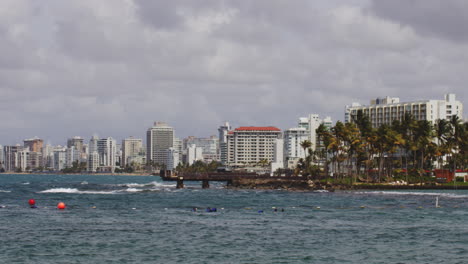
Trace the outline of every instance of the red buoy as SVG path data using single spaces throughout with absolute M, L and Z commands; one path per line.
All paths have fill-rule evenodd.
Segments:
M 35 204 L 35 200 L 33 199 L 29 199 L 29 204 L 30 206 L 34 206 Z
M 65 203 L 61 202 L 59 204 L 58 202 L 57 208 L 61 210 L 65 209 L 66 207 Z

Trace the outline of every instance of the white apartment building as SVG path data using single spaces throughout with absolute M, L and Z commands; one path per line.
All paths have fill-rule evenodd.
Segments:
M 88 147 L 88 153 L 98 152 L 98 148 L 97 143 L 99 139 L 98 136 L 94 135 L 93 135 L 89 142 Z
M 311 147 L 313 151 L 317 149 L 317 138 L 316 129 L 323 123 L 325 126 L 330 127 L 332 126 L 332 121 L 330 117 L 326 117 L 322 120 L 319 116 L 318 114 L 310 114 L 306 117 L 301 117 L 299 118 L 298 127 L 301 128 L 305 128 L 307 132 L 308 138 L 308 139 L 311 143 Z
M 203 161 L 207 163 L 208 163 L 215 160 L 215 161 L 219 160 L 219 140 L 216 136 L 212 136 L 208 138 L 199 138 L 192 136 L 188 136 L 190 137 L 185 138 L 183 142 L 184 148 L 186 151 L 190 145 L 196 145 L 196 147 L 198 147 L 202 148 Z
M 178 151 L 179 155 L 179 157 L 182 157 L 183 149 L 183 140 L 180 139 L 175 137 L 174 140 L 173 146 L 176 151 Z
M 66 168 L 66 149 L 64 148 L 54 150 L 54 169 L 55 171 L 59 171 L 65 168 Z
M 281 130 L 275 127 L 240 127 L 227 133 L 227 165 L 232 166 L 243 166 L 254 165 L 262 160 L 265 160 L 269 162 L 273 162 L 275 157 L 275 148 L 276 140 L 281 137 Z
M 122 140 L 122 157 L 121 166 L 122 168 L 131 163 L 130 161 L 129 163 L 129 158 L 139 156 L 142 151 L 142 147 L 143 147 L 142 143 L 142 139 L 139 139 L 131 137 L 126 139 Z
M 66 151 L 66 159 L 65 166 L 66 168 L 70 168 L 73 166 L 73 162 L 77 161 L 80 162 L 81 160 L 81 152 L 75 148 L 76 147 L 72 145 L 72 146 L 67 148 Z
M 99 167 L 99 154 L 95 151 L 90 153 L 89 152 L 87 166 L 87 171 L 90 172 L 96 172 L 98 167 Z
M 153 127 L 149 128 L 147 131 L 147 162 L 153 162 L 161 164 L 167 164 L 167 150 L 172 147 L 174 147 L 175 135 L 174 129 L 163 122 L 155 122 Z
M 395 120 L 404 120 L 405 113 L 409 113 L 417 120 L 426 120 L 433 123 L 439 119 L 450 119 L 454 114 L 462 120 L 463 106 L 461 102 L 456 100 L 455 94 L 446 94 L 444 100 L 427 100 L 404 102 L 400 102 L 400 99 L 396 97 L 391 97 L 379 98 L 372 100 L 368 106 L 357 103 L 354 103 L 350 106 L 346 106 L 345 115 L 345 122 L 352 122 L 354 117 L 361 111 L 369 117 L 373 127 L 378 127 L 383 124 L 390 125 Z
M 180 160 L 179 157 L 179 152 L 176 148 L 172 147 L 166 150 L 167 154 L 166 153 L 167 158 L 166 165 L 166 170 L 174 170 L 178 165 Z
M 109 138 L 99 139 L 97 142 L 97 152 L 99 156 L 99 163 L 100 167 L 105 167 L 109 169 L 113 172 L 115 168 L 116 160 L 116 141 L 111 137 L 107 137 Z
M 202 147 L 198 147 L 194 144 L 191 144 L 187 149 L 186 161 L 188 165 L 192 165 L 195 161 L 199 160 L 203 160 L 203 149 Z
M 47 169 L 53 169 L 54 167 L 54 159 L 53 148 L 50 144 L 46 144 L 48 145 L 43 146 L 42 151 L 43 167 Z
M 280 168 L 284 168 L 284 161 L 283 163 L 284 155 L 284 139 L 279 138 L 275 140 L 274 151 L 274 158 L 270 165 L 270 173 L 272 177 L 273 175 L 273 174 L 276 170 Z
M 219 135 L 219 158 L 222 163 L 225 164 L 227 163 L 227 138 L 228 132 L 232 129 L 229 123 L 230 122 L 225 122 L 225 124 L 224 125 L 219 127 L 218 129 Z
M 284 131 L 284 155 L 283 159 L 284 165 L 288 168 L 292 169 L 296 167 L 297 163 L 301 158 L 305 158 L 307 153 L 306 154 L 304 150 L 301 146 L 301 143 L 309 139 L 310 134 L 308 130 L 304 127 L 300 127 L 298 128 L 291 128 Z
M 4 146 L 3 150 L 4 156 L 3 154 L 4 162 L 4 167 L 5 171 L 14 171 L 21 167 L 19 167 L 19 152 L 23 151 L 24 147 L 19 145 L 14 145 L 16 146 Z
M 26 148 L 21 151 L 18 152 L 18 168 L 23 172 L 28 171 L 26 170 L 31 169 L 28 165 L 29 156 L 31 152 L 30 152 L 29 148 Z

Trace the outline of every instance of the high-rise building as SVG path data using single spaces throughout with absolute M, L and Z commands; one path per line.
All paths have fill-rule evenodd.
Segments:
M 30 158 L 29 157 L 31 152 L 30 151 L 27 147 L 17 153 L 18 155 L 18 165 L 17 169 L 19 169 L 22 173 L 31 169 L 29 166 L 28 162 Z
M 90 154 L 94 152 L 98 152 L 98 147 L 97 143 L 99 139 L 98 136 L 94 135 L 90 140 L 88 146 L 88 153 Z
M 166 150 L 167 154 L 166 168 L 168 170 L 173 170 L 178 166 L 179 162 L 179 152 L 176 148 L 172 147 Z
M 75 162 L 79 162 L 78 163 L 82 160 L 80 158 L 81 152 L 76 149 L 75 146 L 71 145 L 73 146 L 66 148 L 66 159 L 65 166 L 66 168 L 70 168 L 73 167 L 73 163 Z
M 281 130 L 275 127 L 239 127 L 232 131 L 229 131 L 227 137 L 227 165 L 234 166 L 253 166 L 262 161 L 270 162 L 274 161 L 276 139 L 281 138 Z
M 155 122 L 153 127 L 149 128 L 147 131 L 147 163 L 151 162 L 161 164 L 166 164 L 167 162 L 168 149 L 174 146 L 175 133 L 173 128 L 169 126 L 163 122 Z
M 24 142 L 24 146 L 25 148 L 29 148 L 29 151 L 34 152 L 41 152 L 42 150 L 43 144 L 43 140 L 38 138 L 34 138 L 32 139 L 25 139 Z
M 130 138 L 124 139 L 122 142 L 122 158 L 121 167 L 125 167 L 127 164 L 131 164 L 128 161 L 130 157 L 135 157 L 139 155 L 142 151 L 142 139 L 139 139 L 131 137 Z
M 28 151 L 21 154 L 22 155 L 21 157 L 26 159 L 24 164 L 20 164 L 21 166 L 22 171 L 28 170 L 32 170 L 38 168 L 42 166 L 42 156 L 43 140 L 38 138 L 35 138 L 31 139 L 25 139 L 24 141 L 24 145 L 25 151 L 28 150 Z
M 26 168 L 30 170 L 32 170 L 39 169 L 43 167 L 43 161 L 42 152 L 29 152 L 28 158 L 27 160 L 27 164 Z
M 16 146 L 4 146 L 3 150 L 4 152 L 4 170 L 8 172 L 15 171 L 19 168 L 19 151 L 23 151 L 24 147 L 19 145 L 14 145 Z
M 309 140 L 310 133 L 308 131 L 304 126 L 299 128 L 291 128 L 284 131 L 284 160 L 283 158 L 284 165 L 288 168 L 295 168 L 300 158 L 305 158 L 307 154 L 304 149 L 301 145 L 303 141 Z
M 309 114 L 308 117 L 303 117 L 299 118 L 298 127 L 301 128 L 305 128 L 307 132 L 308 136 L 308 140 L 311 142 L 311 146 L 312 150 L 316 150 L 317 146 L 317 137 L 316 130 L 323 122 L 326 126 L 327 125 L 331 124 L 331 118 L 327 116 L 324 120 L 320 119 L 319 115 L 317 114 Z
M 230 122 L 225 122 L 225 124 L 224 125 L 219 127 L 218 129 L 219 135 L 219 157 L 220 161 L 224 164 L 226 164 L 228 160 L 227 155 L 227 138 L 228 132 L 232 129 L 229 123 Z
M 54 167 L 54 162 L 53 149 L 51 145 L 50 144 L 46 144 L 48 145 L 43 146 L 42 151 L 42 163 L 44 168 L 47 169 L 53 169 Z
M 449 119 L 454 115 L 462 119 L 463 105 L 461 102 L 456 100 L 455 94 L 446 94 L 444 100 L 425 100 L 405 102 L 400 102 L 399 98 L 388 97 L 371 100 L 370 105 L 366 106 L 361 105 L 358 103 L 354 103 L 350 106 L 346 106 L 345 115 L 345 122 L 353 122 L 354 119 L 360 111 L 365 115 L 368 116 L 373 127 L 378 127 L 384 124 L 390 125 L 395 120 L 403 120 L 406 113 L 410 114 L 417 120 L 426 120 L 433 123 L 437 120 L 442 119 Z
M 179 160 L 182 156 L 183 150 L 183 141 L 179 138 L 174 138 L 174 141 L 173 146 L 175 150 L 179 153 Z
M 102 170 L 109 171 L 113 172 L 115 168 L 116 164 L 116 142 L 112 137 L 108 137 L 108 138 L 99 139 L 97 142 L 97 152 L 99 156 L 99 163 L 100 167 L 103 167 Z
M 88 172 L 96 172 L 98 167 L 99 167 L 99 155 L 96 150 L 95 152 L 89 153 L 87 163 L 87 168 Z
M 198 148 L 195 144 L 191 144 L 187 149 L 187 159 L 186 161 L 188 165 L 192 165 L 195 161 L 199 160 L 203 160 L 203 148 L 199 147 Z
M 283 160 L 284 156 L 284 139 L 279 138 L 275 140 L 274 151 L 274 156 L 273 160 L 270 165 L 270 172 L 273 177 L 273 174 L 277 169 L 284 168 L 284 164 Z
M 81 152 L 83 152 L 84 139 L 80 137 L 76 136 L 67 140 L 67 146 L 68 148 L 73 147 L 75 147 L 75 150 Z
M 66 148 L 63 147 L 63 148 L 58 147 L 54 149 L 54 169 L 55 171 L 59 171 L 65 168 L 66 168 Z
M 202 148 L 203 161 L 207 163 L 219 160 L 219 140 L 216 136 L 212 136 L 208 138 L 199 138 L 191 136 L 190 136 L 184 139 L 184 149 L 188 149 L 189 145 L 194 145 L 198 147 Z

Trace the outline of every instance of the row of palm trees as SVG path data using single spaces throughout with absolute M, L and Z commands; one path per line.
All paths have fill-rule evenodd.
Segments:
M 468 122 L 463 122 L 455 115 L 449 120 L 440 119 L 434 124 L 425 120 L 417 120 L 408 113 L 402 120 L 396 120 L 390 125 L 383 124 L 377 128 L 373 128 L 367 115 L 363 115 L 362 110 L 354 117 L 353 122 L 343 123 L 339 121 L 329 129 L 322 124 L 317 129 L 318 145 L 315 151 L 312 150 L 310 141 L 304 141 L 301 145 L 306 152 L 306 157 L 299 161 L 297 171 L 304 175 L 318 176 L 316 165 L 321 165 L 321 171 L 326 175 L 332 175 L 336 178 L 350 177 L 354 180 L 361 179 L 376 181 L 391 180 L 393 175 L 402 174 L 407 177 L 416 175 L 422 178 L 425 172 L 437 168 L 444 168 L 453 170 L 460 169 L 465 169 L 468 163 Z

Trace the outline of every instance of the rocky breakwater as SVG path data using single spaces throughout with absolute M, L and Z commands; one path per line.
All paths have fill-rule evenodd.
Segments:
M 281 189 L 286 190 L 309 191 L 313 191 L 324 190 L 332 192 L 336 189 L 343 189 L 343 186 L 337 186 L 327 183 L 322 183 L 318 181 L 309 180 L 305 179 L 292 179 L 270 178 L 253 179 L 243 178 L 238 179 L 233 179 L 228 186 L 228 188 L 253 189 Z

